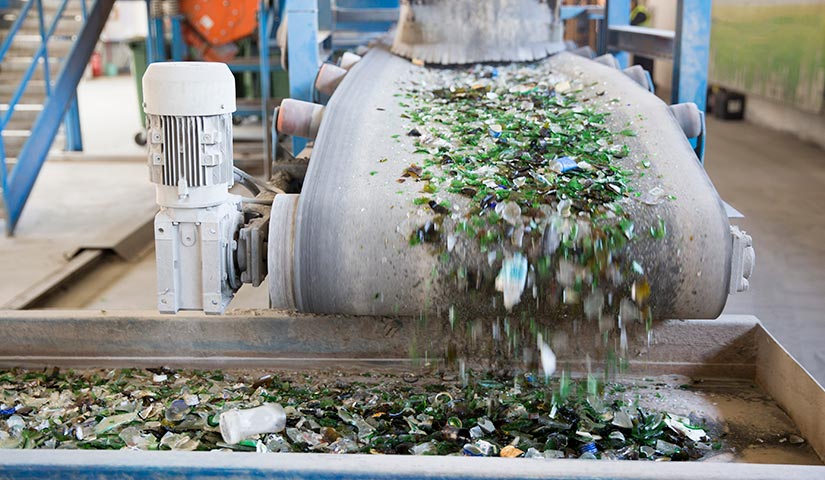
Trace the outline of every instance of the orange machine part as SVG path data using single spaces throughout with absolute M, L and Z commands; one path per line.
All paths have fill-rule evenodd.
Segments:
M 220 45 L 246 37 L 255 32 L 257 28 L 257 16 L 259 8 L 259 0 L 180 0 L 180 11 L 185 17 L 189 25 L 204 39 L 211 45 Z
M 233 42 L 226 43 L 221 45 L 211 45 L 196 31 L 186 23 L 182 27 L 183 36 L 186 43 L 194 53 L 194 59 L 215 62 L 220 62 L 227 63 L 234 59 L 239 50 L 238 46 Z

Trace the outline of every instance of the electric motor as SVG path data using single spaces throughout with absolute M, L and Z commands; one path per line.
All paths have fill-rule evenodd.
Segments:
M 146 114 L 149 164 L 151 181 L 156 184 L 157 202 L 162 207 L 155 220 L 155 231 L 158 283 L 158 307 L 161 312 L 172 313 L 182 309 L 204 310 L 208 313 L 222 313 L 237 288 L 234 264 L 235 236 L 244 219 L 240 206 L 240 198 L 228 193 L 234 179 L 232 149 L 232 112 L 236 111 L 234 78 L 225 64 L 200 62 L 151 63 L 143 79 L 144 109 Z

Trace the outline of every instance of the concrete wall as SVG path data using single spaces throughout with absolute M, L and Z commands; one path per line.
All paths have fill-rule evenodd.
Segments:
M 791 133 L 803 140 L 813 142 L 825 150 L 825 109 L 820 92 L 825 86 L 825 78 L 821 79 L 822 85 L 818 85 L 819 77 L 815 78 L 813 84 L 808 78 L 800 83 L 803 88 L 794 85 L 777 87 L 777 81 L 767 81 L 772 77 L 780 76 L 782 72 L 766 73 L 766 82 L 771 84 L 770 88 L 762 88 L 763 83 L 749 89 L 744 85 L 726 85 L 725 79 L 717 78 L 722 72 L 714 72 L 713 59 L 710 68 L 710 82 L 741 91 L 747 95 L 746 120 L 770 128 Z M 677 0 L 646 0 L 646 4 L 651 13 L 651 27 L 671 30 L 675 28 L 676 8 Z M 785 3 L 789 12 L 793 12 L 794 6 L 801 4 L 810 6 L 825 5 L 825 0 L 747 0 L 714 0 L 714 17 L 716 18 L 720 8 L 736 7 L 746 9 L 751 8 L 746 3 L 765 7 Z M 672 78 L 672 61 L 656 60 L 653 77 L 658 89 L 670 90 Z M 783 52 L 775 52 L 773 65 L 781 64 Z M 825 56 L 825 29 L 823 29 L 821 47 Z M 712 34 L 711 47 L 712 53 L 714 49 L 714 37 L 720 42 L 718 34 Z M 800 78 L 811 76 L 806 74 L 805 69 L 801 67 Z M 782 67 L 785 75 L 790 67 Z M 789 96 L 784 94 L 784 90 L 792 91 Z M 746 42 L 756 41 L 743 38 Z M 755 50 L 759 45 L 753 45 Z M 761 32 L 754 32 L 758 36 Z

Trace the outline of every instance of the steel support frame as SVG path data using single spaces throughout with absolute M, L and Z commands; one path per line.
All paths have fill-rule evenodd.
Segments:
M 618 26 L 630 26 L 631 0 L 608 0 L 605 9 L 605 31 L 603 37 L 604 41 L 608 43 L 604 46 L 609 48 L 609 34 L 611 27 Z M 622 51 L 615 51 L 614 55 L 618 61 L 622 69 L 627 68 L 629 61 L 629 56 L 628 52 Z M 604 51 L 599 51 L 600 54 L 605 53 Z
M 671 104 L 691 102 L 696 104 L 701 112 L 705 112 L 706 106 L 712 0 L 677 0 L 677 10 L 676 27 L 674 32 L 642 27 L 630 26 L 630 0 L 608 0 L 606 8 L 606 23 L 601 32 L 600 54 L 612 49 L 623 69 L 627 67 L 628 52 L 662 58 L 673 58 L 671 97 Z M 700 163 L 704 164 L 704 155 L 707 138 L 702 118 L 703 132 L 699 138 L 689 139 L 695 150 Z
M 263 157 L 265 178 L 269 179 L 271 175 L 271 166 L 274 159 L 271 154 L 271 142 L 277 142 L 277 138 L 271 139 L 269 133 L 269 105 L 271 76 L 270 45 L 271 34 L 275 27 L 275 13 L 270 9 L 268 1 L 260 0 L 258 15 L 259 80 L 261 101 L 260 109 L 263 143 Z
M 675 42 L 675 32 L 673 31 L 643 27 L 626 25 L 624 26 L 612 26 L 608 32 L 608 44 L 615 49 L 622 51 L 629 51 L 636 54 L 650 57 L 672 59 Z
M 76 93 L 64 118 L 65 140 L 65 150 L 70 151 L 83 151 L 82 131 L 79 112 L 79 106 Z M 82 18 L 85 23 L 88 18 L 88 9 L 86 4 L 86 0 L 80 0 Z
M 585 5 L 581 6 L 577 5 L 561 5 L 561 20 L 569 20 L 577 17 L 581 15 L 586 15 L 588 20 L 602 20 L 604 17 L 604 7 L 597 5 Z
M 153 15 L 152 2 L 160 0 L 146 0 L 148 25 L 146 41 L 146 53 L 147 65 L 156 62 L 166 61 L 167 59 L 165 44 L 165 39 L 164 20 L 162 16 L 157 17 Z
M 288 20 L 288 70 L 290 93 L 290 98 L 311 102 L 313 85 L 317 72 L 321 62 L 318 44 L 319 14 L 318 0 L 286 0 L 286 13 Z M 293 154 L 298 155 L 306 146 L 308 140 L 295 137 L 293 141 Z
M 65 150 L 70 151 L 83 151 L 82 131 L 79 114 L 79 107 L 76 92 L 75 95 L 71 102 L 64 119 L 65 137 Z
M 603 33 L 607 42 L 604 48 L 617 50 L 615 54 L 621 63 L 623 68 L 627 67 L 627 53 L 620 48 L 634 49 L 629 53 L 637 53 L 664 58 L 673 58 L 672 103 L 694 102 L 702 112 L 706 106 L 707 79 L 711 22 L 711 0 L 678 0 L 675 32 L 664 31 L 650 28 L 630 26 L 630 0 L 608 0 L 606 8 L 606 27 Z
M 678 0 L 676 26 L 676 43 L 674 47 L 674 65 L 672 89 L 672 103 L 694 102 L 701 111 L 705 111 L 706 105 L 710 34 L 711 28 L 711 0 Z
M 31 130 L 30 139 L 38 141 L 27 141 L 20 152 L 17 163 L 6 179 L 6 184 L 3 193 L 6 216 L 5 226 L 7 235 L 12 235 L 51 146 L 51 141 L 43 141 L 54 138 L 70 107 L 76 96 L 76 87 L 81 78 L 115 0 L 97 0 L 65 61 L 65 64 L 53 89 L 53 93 L 47 100 L 42 112 L 38 116 Z
M 183 38 L 182 28 L 183 16 L 178 14 L 178 15 L 170 15 L 171 45 L 171 57 L 172 61 L 182 61 L 185 59 L 186 51 L 186 45 Z

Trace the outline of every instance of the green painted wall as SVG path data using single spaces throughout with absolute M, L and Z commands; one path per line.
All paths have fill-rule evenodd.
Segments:
M 718 0 L 714 2 L 711 41 L 710 72 L 711 83 L 782 102 L 808 112 L 825 114 L 825 0 Z

